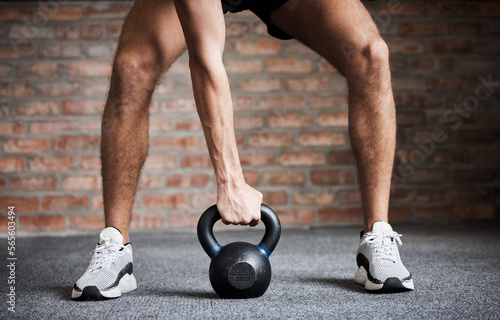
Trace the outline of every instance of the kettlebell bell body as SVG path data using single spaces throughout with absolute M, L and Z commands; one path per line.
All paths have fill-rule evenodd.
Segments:
M 201 245 L 212 260 L 210 266 L 209 273 L 211 285 L 217 294 L 222 298 L 230 298 L 235 299 L 260 297 L 264 294 L 269 286 L 271 279 L 271 266 L 268 258 L 278 243 L 281 232 L 281 228 L 279 220 L 277 216 L 271 208 L 263 204 L 261 205 L 261 219 L 264 223 L 266 230 L 262 241 L 257 245 L 244 242 L 233 242 L 222 247 L 218 243 L 213 235 L 213 225 L 220 219 L 220 215 L 215 205 L 207 209 L 200 218 L 198 225 L 198 237 Z

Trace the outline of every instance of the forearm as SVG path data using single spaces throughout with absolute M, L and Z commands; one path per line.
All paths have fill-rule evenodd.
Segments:
M 214 169 L 218 186 L 225 184 L 239 185 L 244 182 L 237 147 L 234 131 L 233 110 L 228 80 L 221 58 L 211 62 L 209 66 L 205 65 L 192 57 L 190 63 L 194 94 L 198 112 L 203 129 L 207 145 Z

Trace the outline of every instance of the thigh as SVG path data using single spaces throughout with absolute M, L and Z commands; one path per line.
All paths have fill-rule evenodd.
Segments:
M 133 56 L 138 56 L 149 63 L 152 62 L 159 67 L 160 76 L 164 73 L 177 57 L 185 50 L 186 46 L 184 36 L 174 4 L 172 0 L 137 0 L 131 9 L 124 23 L 117 50 L 117 56 L 129 54 Z
M 354 52 L 360 52 L 375 41 L 381 39 L 377 28 L 370 15 L 362 3 L 358 0 L 289 0 L 273 12 L 271 16 L 271 22 L 279 28 L 303 43 L 321 55 L 347 76 L 352 62 L 349 56 Z

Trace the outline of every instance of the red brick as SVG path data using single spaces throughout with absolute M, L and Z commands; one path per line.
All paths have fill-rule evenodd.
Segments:
M 172 169 L 176 168 L 176 159 L 175 155 L 163 154 L 153 154 L 147 157 L 145 164 L 144 169 L 148 170 L 155 169 Z
M 0 63 L 0 76 L 4 77 L 10 74 L 11 70 L 13 69 L 11 65 L 6 63 Z
M 163 222 L 163 218 L 161 215 L 145 214 L 133 214 L 131 218 L 130 229 L 134 230 L 137 229 L 155 229 L 162 228 L 164 223 Z
M 28 6 L 10 6 L 6 4 L 3 4 L 0 8 L 0 20 L 13 20 L 20 21 L 24 19 L 29 20 L 31 19 L 32 12 L 32 8 Z
M 346 144 L 345 135 L 342 133 L 326 131 L 319 132 L 307 132 L 300 134 L 299 140 L 300 146 L 337 146 Z
M 31 101 L 16 105 L 14 107 L 11 111 L 13 116 L 51 116 L 59 114 L 58 107 L 58 103 L 54 101 Z
M 491 128 L 469 129 L 464 129 L 462 128 L 457 130 L 456 136 L 459 143 L 490 143 L 496 141 L 498 138 L 498 130 L 495 128 Z
M 90 152 L 99 150 L 100 142 L 100 136 L 76 135 L 65 135 L 60 137 L 58 147 L 59 150 L 76 151 L 80 155 L 86 155 Z
M 82 129 L 81 123 L 77 121 L 71 120 L 52 120 L 54 121 L 35 122 L 31 123 L 30 128 L 30 134 L 36 135 L 40 135 L 55 134 L 68 131 L 74 131 Z
M 492 168 L 471 168 L 467 169 L 453 169 L 453 182 L 463 183 L 486 182 L 494 180 L 495 176 L 495 170 Z
M 423 183 L 440 182 L 444 182 L 447 178 L 447 174 L 446 170 L 436 169 L 428 169 L 418 168 L 407 178 L 408 182 Z
M 262 72 L 263 68 L 263 64 L 262 60 L 254 59 L 224 59 L 224 65 L 226 70 L 230 75 L 231 73 L 238 74 L 243 74 L 258 73 Z
M 277 78 L 251 78 L 251 79 L 240 81 L 237 86 L 239 91 L 246 92 L 275 92 L 281 90 L 281 80 Z
M 4 152 L 9 153 L 34 153 L 50 151 L 54 150 L 54 140 L 38 139 L 10 139 L 4 141 L 3 146 Z
M 292 96 L 294 95 L 286 96 L 279 95 L 277 96 L 268 96 L 262 97 L 257 103 L 254 98 L 250 97 L 243 96 L 238 98 L 236 104 L 237 109 L 242 110 L 281 110 L 285 111 L 289 109 L 300 109 L 306 106 L 305 104 L 305 100 L 303 96 Z
M 292 134 L 288 133 L 258 133 L 250 136 L 249 144 L 254 147 L 265 148 L 278 148 L 283 147 L 290 146 L 294 145 L 294 138 Z
M 181 162 L 181 167 L 184 168 L 211 168 L 212 166 L 211 160 L 208 154 L 204 154 L 200 155 L 189 155 L 182 157 Z
M 29 167 L 30 171 L 40 172 L 57 171 L 64 171 L 69 170 L 74 168 L 74 158 L 69 156 L 57 156 L 53 157 L 36 157 L 29 160 Z
M 54 176 L 32 176 L 30 177 L 23 177 L 11 178 L 10 180 L 11 192 L 24 191 L 47 190 L 56 190 L 56 182 Z
M 187 212 L 183 212 L 181 213 L 172 213 L 168 215 L 168 220 L 169 226 L 176 228 L 194 228 L 197 226 L 200 215 L 200 213 L 196 212 L 197 213 Z
M 390 223 L 407 222 L 411 222 L 412 220 L 412 213 L 410 208 L 408 207 L 389 207 L 388 215 Z
M 192 112 L 196 111 L 196 108 L 195 103 L 193 99 L 184 99 L 180 98 L 178 99 L 174 99 L 165 101 L 161 101 L 160 105 L 161 111 L 161 112 L 169 114 L 172 113 L 181 113 Z
M 321 73 L 334 74 L 339 72 L 334 66 L 327 61 L 325 60 L 321 60 L 318 64 L 318 71 Z
M 165 185 L 166 187 L 177 188 L 199 188 L 207 186 L 208 182 L 209 182 L 210 176 L 206 174 L 167 174 Z
M 446 202 L 451 203 L 473 201 L 476 197 L 476 190 L 472 188 L 439 188 L 435 190 L 434 200 L 440 202 Z
M 309 114 L 289 113 L 284 113 L 282 114 L 275 114 L 268 117 L 269 127 L 273 129 L 276 128 L 299 128 L 313 126 L 314 124 L 314 120 L 313 116 Z
M 6 208 L 9 206 L 15 206 L 14 212 L 19 213 L 34 213 L 38 212 L 39 206 L 39 202 L 38 198 L 33 197 L 29 198 L 21 197 L 0 197 L 0 208 Z
M 263 203 L 264 203 L 271 206 L 277 205 L 281 205 L 286 204 L 287 200 L 287 196 L 286 192 L 282 191 L 262 191 L 263 197 Z
M 309 225 L 314 224 L 315 220 L 315 213 L 314 209 L 299 208 L 295 209 L 285 209 L 275 210 L 280 220 L 283 225 Z
M 30 231 L 58 231 L 66 229 L 66 224 L 65 217 L 61 215 L 55 216 L 19 216 L 19 222 L 20 226 L 23 230 Z
M 331 95 L 327 96 L 311 96 L 309 100 L 309 106 L 312 108 L 347 108 L 348 106 L 348 100 L 347 96 L 343 95 Z
M 80 89 L 80 85 L 75 82 L 44 82 L 36 84 L 35 90 L 36 96 L 65 96 L 72 95 L 78 93 Z
M 318 214 L 318 218 L 320 224 L 361 224 L 363 220 L 362 210 L 359 208 L 329 208 L 327 209 L 320 209 Z
M 283 153 L 280 157 L 280 164 L 284 166 L 309 166 L 322 165 L 326 163 L 326 157 L 324 153 L 315 152 L 309 151 L 296 151 L 294 152 L 287 152 Z
M 305 183 L 305 177 L 301 172 L 289 170 L 280 170 L 278 171 L 267 171 L 262 174 L 262 179 L 261 183 L 264 185 L 301 185 Z
M 205 210 L 208 207 L 216 203 L 217 196 L 216 192 L 197 192 L 192 195 L 192 201 L 191 199 L 192 207 L 196 208 Z M 201 210 L 199 211 L 202 212 Z
M 341 164 L 339 165 L 346 164 L 354 164 L 356 163 L 354 155 L 354 153 L 350 149 L 348 150 L 334 150 L 330 152 L 329 156 L 329 160 L 331 164 Z
M 250 28 L 249 24 L 245 22 L 235 21 L 230 21 L 232 22 L 227 22 L 226 31 L 226 36 L 229 37 L 243 37 L 247 35 Z
M 469 10 L 469 6 L 463 2 L 459 1 L 451 2 L 445 1 L 447 2 L 439 2 L 425 3 L 424 7 L 426 15 L 452 16 L 463 16 L 467 14 Z
M 416 221 L 432 221 L 434 222 L 443 221 L 447 222 L 451 220 L 451 208 L 446 205 L 441 206 L 419 206 L 415 208 L 416 214 Z
M 248 130 L 262 128 L 264 124 L 264 122 L 263 117 L 259 116 L 235 116 L 234 119 L 234 124 L 235 130 Z
M 26 97 L 30 95 L 31 93 L 31 84 L 27 82 L 10 82 L 8 83 L 0 83 L 0 97 L 9 97 L 13 98 L 18 97 Z
M 496 164 L 500 163 L 500 149 L 485 149 L 483 150 L 476 150 L 474 153 L 473 162 L 476 163 L 489 163 Z
M 20 122 L 2 122 L 4 123 L 0 123 L 0 135 L 19 135 L 24 133 L 24 129 L 25 127 L 24 123 Z
M 187 197 L 185 194 L 178 194 L 174 195 L 170 194 L 147 194 L 142 197 L 142 201 L 145 207 L 149 209 L 157 209 L 180 208 L 187 208 L 188 204 Z
M 33 52 L 33 48 L 31 44 L 17 44 L 14 42 L 15 45 L 10 44 L 6 44 L 0 45 L 0 59 L 7 59 L 18 58 L 29 57 L 33 56 L 34 50 Z
M 246 169 L 243 173 L 244 179 L 247 184 L 255 187 L 258 183 L 258 176 L 257 172 L 253 171 L 246 171 Z
M 65 40 L 68 39 L 72 40 L 89 39 L 99 39 L 102 34 L 102 27 L 99 25 L 89 25 L 86 24 L 82 25 L 70 25 L 58 26 L 56 29 L 56 38 Z
M 351 189 L 353 190 L 339 190 L 337 193 L 337 201 L 339 204 L 360 205 L 361 203 L 361 196 L 359 190 L 355 189 Z
M 109 20 L 114 19 L 122 19 L 126 17 L 131 8 L 130 4 L 100 4 L 94 7 L 90 6 L 86 8 L 85 14 L 88 18 L 93 19 Z
M 391 15 L 400 16 L 417 16 L 421 15 L 421 4 L 402 2 L 398 1 L 396 2 L 380 3 L 380 9 L 383 10 L 388 11 Z
M 452 150 L 436 150 L 433 154 L 429 156 L 429 161 L 436 163 L 464 163 L 468 162 L 469 158 L 469 151 L 466 149 L 454 149 Z
M 111 64 L 108 62 L 84 61 L 76 61 L 68 63 L 67 68 L 68 75 L 72 77 L 111 77 Z
M 500 4 L 495 2 L 481 2 L 479 3 L 471 4 L 471 12 L 473 16 L 488 17 L 488 16 L 497 17 L 500 15 Z
M 348 112 L 347 112 L 341 111 L 343 112 L 338 112 L 324 113 L 319 116 L 318 120 L 318 124 L 321 126 L 342 127 L 347 127 L 348 125 Z
M 34 74 L 40 77 L 47 78 L 54 78 L 58 77 L 58 71 L 59 65 L 58 63 L 50 62 L 37 62 L 35 63 L 34 63 L 31 69 L 33 73 Z
M 100 180 L 98 176 L 88 175 L 68 175 L 63 178 L 62 183 L 62 190 L 70 190 L 72 191 L 77 190 L 95 190 L 100 189 Z
M 470 36 L 479 35 L 483 34 L 484 30 L 483 23 L 476 21 L 452 21 L 447 23 L 448 34 L 452 35 L 465 36 Z
M 495 206 L 491 204 L 478 204 L 476 205 L 458 205 L 453 207 L 453 215 L 454 219 L 461 221 L 468 220 L 493 220 L 495 217 Z
M 100 214 L 90 214 L 92 215 L 78 216 L 69 216 L 69 227 L 76 230 L 100 230 L 104 228 L 104 215 Z
M 198 145 L 198 137 L 159 137 L 157 138 L 151 138 L 151 144 L 152 148 L 156 150 L 165 150 L 169 151 L 174 150 L 193 151 L 198 150 L 199 146 Z
M 199 119 L 197 118 L 194 118 L 190 119 L 178 119 L 174 120 L 174 126 L 176 131 L 182 130 L 189 131 L 201 131 L 202 129 L 201 123 Z
M 328 205 L 333 205 L 335 200 L 335 193 L 333 190 L 323 189 L 324 188 L 316 190 L 312 189 L 293 191 L 293 202 L 298 205 L 321 205 L 319 206 Z
M 423 42 L 418 40 L 412 39 L 407 39 L 398 38 L 394 39 L 388 39 L 387 43 L 391 55 L 401 54 L 412 55 L 417 54 L 421 54 L 425 52 L 425 47 Z
M 425 90 L 425 82 L 423 79 L 412 77 L 400 77 L 398 78 L 394 77 L 393 82 L 393 90 L 397 92 L 401 91 L 405 91 L 420 92 Z
M 353 184 L 355 181 L 355 179 L 353 171 L 348 169 L 323 169 L 321 170 L 315 170 L 311 171 L 311 180 L 313 184 L 320 185 L 330 185 L 349 184 Z
M 433 40 L 431 43 L 431 52 L 437 54 L 446 54 L 453 53 L 460 54 L 471 53 L 473 50 L 472 42 L 469 40 Z
M 4 173 L 15 172 L 22 172 L 23 170 L 23 165 L 24 161 L 22 157 L 4 157 L 0 158 L 0 172 Z
M 408 22 L 401 22 L 398 27 L 398 31 L 399 35 L 406 36 L 439 35 L 443 33 L 442 27 L 440 23 Z
M 82 56 L 82 46 L 78 43 L 41 43 L 38 47 L 38 58 L 78 58 Z
M 236 49 L 239 54 L 244 55 L 276 55 L 281 53 L 282 49 L 282 43 L 276 40 L 260 40 L 256 41 L 242 40 L 236 40 Z
M 405 105 L 409 107 L 423 108 L 428 109 L 435 109 L 441 107 L 443 104 L 442 98 L 441 96 L 419 95 L 411 94 L 411 93 L 407 95 L 407 96 Z
M 242 166 L 259 166 L 274 165 L 276 162 L 276 157 L 273 153 L 269 152 L 258 152 L 254 151 L 256 152 L 245 152 L 240 153 L 240 162 Z
M 310 73 L 312 70 L 312 64 L 310 60 L 304 59 L 296 59 L 288 58 L 290 59 L 282 58 L 267 59 L 267 69 L 269 73 Z
M 104 96 L 108 94 L 109 82 L 109 80 L 105 79 L 94 79 L 90 80 L 82 81 L 82 94 L 91 98 L 95 98 L 97 94 L 99 96 Z
M 330 82 L 328 78 L 324 77 L 307 77 L 303 78 L 288 78 L 285 80 L 286 90 L 289 92 L 314 92 L 325 91 L 329 89 L 329 84 Z
M 43 211 L 49 211 L 60 212 L 81 210 L 89 208 L 88 198 L 84 196 L 73 196 L 59 195 L 57 196 L 45 196 L 43 203 Z
M 68 115 L 74 115 L 95 114 L 101 114 L 104 109 L 104 102 L 101 100 L 64 100 L 62 104 L 62 110 L 63 114 Z
M 159 189 L 161 186 L 160 180 L 160 176 L 158 174 L 154 174 L 142 173 L 139 180 L 138 184 L 138 188 L 141 189 Z

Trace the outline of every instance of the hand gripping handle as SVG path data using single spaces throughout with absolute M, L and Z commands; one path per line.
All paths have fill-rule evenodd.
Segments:
M 221 217 L 216 205 L 213 205 L 206 210 L 201 216 L 197 226 L 197 233 L 199 241 L 205 251 L 212 260 L 222 248 L 215 238 L 213 232 L 213 226 Z M 275 248 L 279 240 L 281 233 L 281 225 L 278 217 L 274 211 L 268 206 L 262 203 L 261 208 L 261 219 L 266 228 L 264 236 L 257 247 L 268 258 Z

